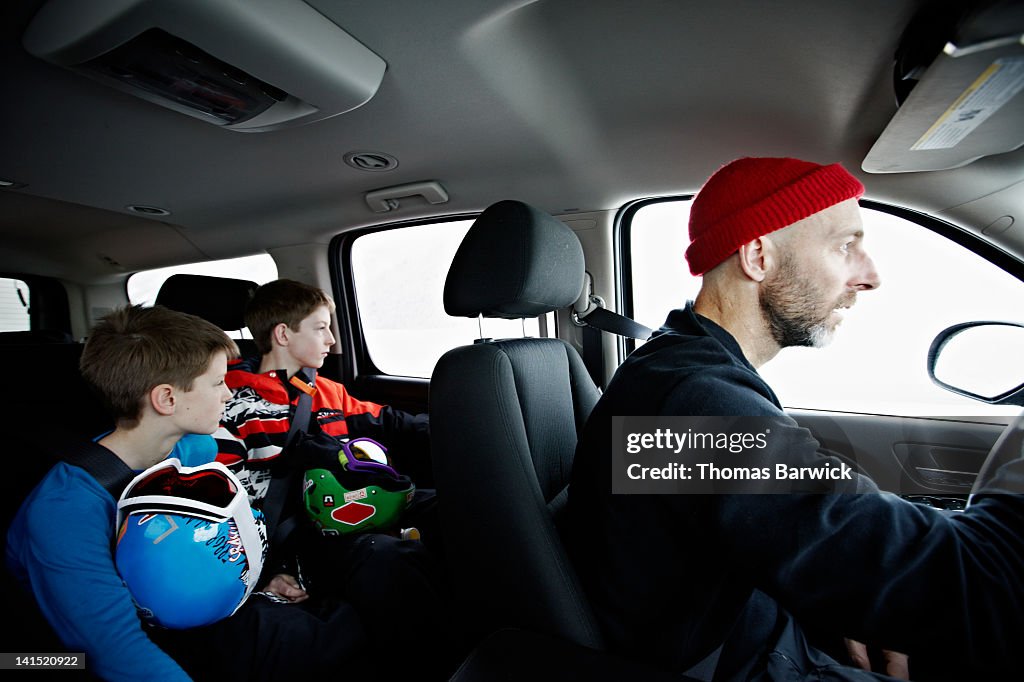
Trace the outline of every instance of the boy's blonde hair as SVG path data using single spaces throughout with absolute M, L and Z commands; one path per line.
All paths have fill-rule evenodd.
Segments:
M 294 331 L 298 331 L 302 321 L 321 306 L 326 306 L 331 313 L 335 310 L 335 303 L 322 289 L 298 281 L 287 279 L 279 279 L 260 286 L 248 303 L 245 314 L 245 322 L 251 333 L 258 351 L 263 355 L 270 353 L 273 348 L 272 341 L 273 328 L 284 322 Z
M 125 306 L 103 317 L 90 333 L 80 360 L 80 369 L 83 376 L 97 391 L 117 422 L 137 423 L 145 398 L 153 387 L 166 383 L 185 391 L 191 390 L 195 379 L 206 372 L 215 353 L 223 350 L 229 360 L 238 356 L 237 345 L 219 327 L 199 317 L 162 307 Z

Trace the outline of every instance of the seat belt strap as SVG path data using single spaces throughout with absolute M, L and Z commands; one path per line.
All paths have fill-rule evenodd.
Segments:
M 102 487 L 107 490 L 116 501 L 120 496 L 126 486 L 136 474 L 128 465 L 107 448 L 92 441 L 80 441 L 65 445 L 60 459 L 83 469 L 99 482 Z
M 263 503 L 263 510 L 268 536 L 271 540 L 271 547 L 287 538 L 297 523 L 294 513 L 286 519 L 280 518 L 287 498 L 291 495 L 296 469 L 295 463 L 287 461 L 287 456 L 282 458 L 281 464 L 276 467 Z M 312 411 L 312 398 L 315 393 L 316 369 L 306 368 L 292 376 L 289 382 L 301 391 L 299 396 L 282 451 L 284 454 L 298 437 L 300 433 L 308 432 Z M 307 378 L 305 372 L 312 376 Z
M 602 334 L 600 329 L 587 325 L 582 328 L 583 341 L 582 346 L 582 353 L 584 364 L 594 384 L 603 388 L 603 357 Z
M 653 334 L 653 330 L 627 317 L 598 306 L 578 319 L 589 326 L 621 336 L 642 340 L 647 340 Z

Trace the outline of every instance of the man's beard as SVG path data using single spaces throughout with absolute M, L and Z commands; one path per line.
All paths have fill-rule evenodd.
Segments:
M 837 301 L 835 305 L 822 312 L 822 302 L 813 284 L 799 274 L 792 258 L 788 255 L 783 258 L 778 270 L 770 281 L 764 282 L 759 293 L 759 301 L 762 312 L 774 339 L 780 348 L 795 346 L 822 347 L 830 343 L 835 331 L 835 326 L 828 323 L 834 309 L 842 304 L 853 305 L 853 295 Z

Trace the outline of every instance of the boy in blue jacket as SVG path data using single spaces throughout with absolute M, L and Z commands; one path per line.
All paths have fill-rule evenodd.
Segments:
M 101 678 L 111 680 L 183 680 L 214 675 L 230 679 L 276 679 L 304 672 L 351 669 L 365 644 L 361 627 L 351 607 L 342 606 L 323 613 L 254 596 L 234 615 L 210 626 L 173 632 L 142 624 L 128 588 L 118 575 L 113 553 L 116 499 L 87 470 L 66 462 L 56 464 L 24 502 L 9 530 L 6 561 L 13 575 L 33 593 L 41 611 L 69 651 L 84 651 L 87 668 Z M 236 345 L 217 327 L 201 318 L 161 308 L 124 307 L 106 316 L 92 331 L 81 356 L 80 371 L 110 409 L 117 427 L 96 441 L 134 471 L 145 469 L 172 455 L 190 467 L 214 460 L 217 451 L 211 435 L 218 427 L 225 403 L 232 395 L 224 381 L 228 360 L 238 356 Z

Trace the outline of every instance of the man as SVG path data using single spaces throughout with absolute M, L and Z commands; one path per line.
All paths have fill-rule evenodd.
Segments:
M 695 302 L 670 313 L 665 326 L 622 364 L 590 417 L 578 445 L 570 493 L 567 541 L 611 649 L 674 669 L 724 679 L 856 679 L 873 674 L 837 663 L 815 645 L 847 638 L 910 654 L 915 674 L 999 675 L 1019 668 L 1014 652 L 1024 633 L 1024 500 L 1020 495 L 978 496 L 967 513 L 950 515 L 887 495 L 859 476 L 836 482 L 744 482 L 729 489 L 739 492 L 801 491 L 797 494 L 613 495 L 613 417 L 634 415 L 754 417 L 771 421 L 772 459 L 790 465 L 826 466 L 838 463 L 788 417 L 757 369 L 785 347 L 826 344 L 859 294 L 877 288 L 881 280 L 863 246 L 863 229 L 857 202 L 863 185 L 838 165 L 825 166 L 789 158 L 743 158 L 724 166 L 709 179 L 693 201 L 687 257 L 692 272 L 705 278 Z M 1020 490 L 1024 469 L 1019 461 L 1002 470 L 999 489 Z M 902 661 L 897 655 L 889 672 L 898 673 Z M 864 651 L 851 641 L 851 653 Z

